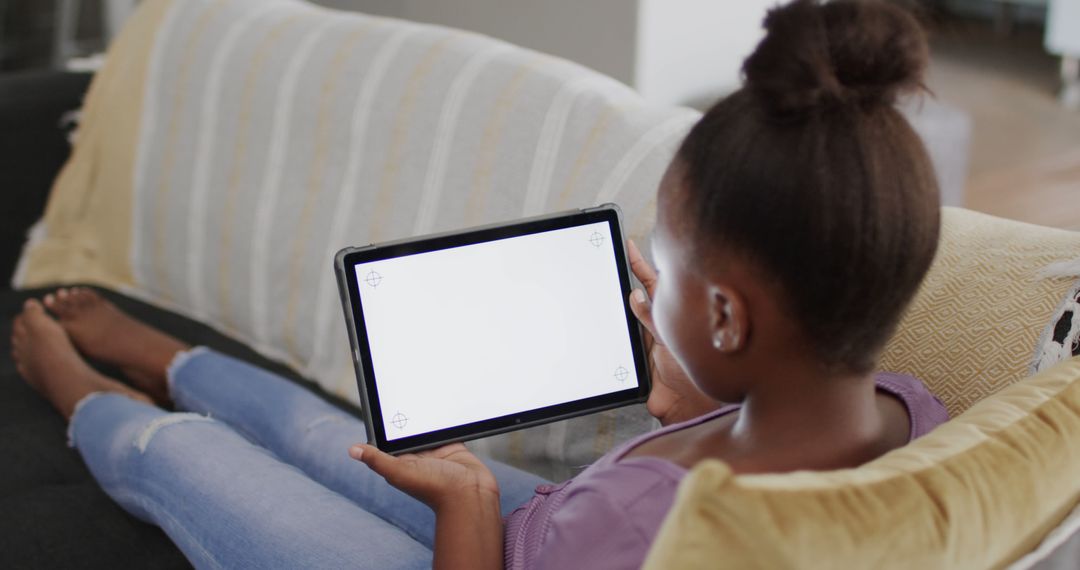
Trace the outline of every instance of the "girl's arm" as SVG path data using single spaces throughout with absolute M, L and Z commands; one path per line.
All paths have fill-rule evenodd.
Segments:
M 349 454 L 386 479 L 388 483 L 428 505 L 436 514 L 436 526 L 434 567 L 441 570 L 466 569 L 494 569 L 503 567 L 503 531 L 497 482 L 488 468 L 461 444 L 453 444 L 417 454 L 408 454 L 396 457 L 387 454 L 370 445 L 358 444 L 349 449 Z
M 436 510 L 436 524 L 434 568 L 440 570 L 475 568 L 482 569 L 503 568 L 503 528 L 498 494 L 478 493 L 463 493 Z

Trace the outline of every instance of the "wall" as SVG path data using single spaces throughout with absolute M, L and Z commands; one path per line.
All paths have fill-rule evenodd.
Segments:
M 944 3 L 949 12 L 959 15 L 987 20 L 1000 20 L 1006 13 L 1013 23 L 1040 23 L 1044 21 L 1048 0 L 1009 0 L 1007 4 L 997 0 L 945 0 Z
M 753 48 L 761 36 L 760 24 L 766 8 L 778 0 L 320 0 L 316 0 L 322 5 L 451 26 L 487 34 L 520 45 L 569 59 L 597 70 L 636 88 L 648 99 L 659 104 L 693 104 L 699 106 L 738 86 L 741 61 Z
M 1046 34 L 1046 46 L 1049 52 L 1059 54 L 1067 54 L 1075 58 L 1080 56 L 1080 0 L 1051 0 L 1048 18 L 1048 24 Z
M 719 95 L 735 90 L 741 82 L 741 67 L 743 59 L 750 54 L 763 35 L 762 22 L 767 8 L 776 4 L 778 0 L 640 0 L 635 87 L 651 100 L 664 103 L 687 104 L 702 108 Z
M 592 68 L 631 85 L 634 81 L 635 40 L 637 12 L 636 1 L 627 0 L 321 0 L 315 2 L 326 6 L 449 26 L 474 31 L 502 39 L 526 47 L 565 58 Z

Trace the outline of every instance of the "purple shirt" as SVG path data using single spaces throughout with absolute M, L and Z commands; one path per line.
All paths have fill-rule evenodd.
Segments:
M 540 485 L 532 499 L 507 517 L 505 523 L 505 564 L 507 568 L 638 568 L 642 564 L 650 546 L 674 500 L 677 488 L 688 469 L 669 461 L 654 457 L 622 458 L 634 447 L 660 435 L 687 428 L 731 413 L 739 409 L 739 405 L 729 405 L 709 414 L 638 437 L 614 449 L 573 479 L 557 485 Z M 909 441 L 925 434 L 949 418 L 945 407 L 914 377 L 890 373 L 878 373 L 875 377 L 877 388 L 898 397 L 908 410 L 911 427 Z

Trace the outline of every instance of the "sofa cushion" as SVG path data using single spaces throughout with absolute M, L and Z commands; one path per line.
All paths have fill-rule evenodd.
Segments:
M 724 463 L 713 460 L 700 464 L 687 476 L 646 562 L 647 568 L 797 568 L 801 567 L 986 569 L 1004 566 L 1032 549 L 1079 503 L 1080 491 L 1080 357 L 1015 384 L 983 400 L 958 417 L 908 445 L 856 469 L 774 475 L 734 475 Z
M 1040 341 L 1055 324 L 1055 316 L 1076 280 L 1068 275 L 1047 276 L 1044 270 L 1053 264 L 1080 257 L 1080 232 L 1071 232 L 1022 223 L 955 208 L 943 208 L 940 248 L 927 276 L 883 354 L 880 368 L 919 377 L 945 404 L 953 418 L 978 401 L 1034 373 L 1043 351 Z
M 1009 565 L 1008 570 L 1075 570 L 1080 559 L 1080 504 L 1067 518 L 1044 538 L 1037 548 L 1026 554 L 1015 562 Z

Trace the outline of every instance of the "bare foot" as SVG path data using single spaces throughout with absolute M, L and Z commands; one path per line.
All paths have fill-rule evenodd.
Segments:
M 23 311 L 14 321 L 12 337 L 12 353 L 19 373 L 33 387 L 52 403 L 64 417 L 70 419 L 76 404 L 88 394 L 96 392 L 116 392 L 147 403 L 153 403 L 150 397 L 93 370 L 79 355 L 62 327 L 47 314 L 41 304 L 35 300 L 27 300 Z
M 138 387 L 163 405 L 169 401 L 166 379 L 166 371 L 177 352 L 191 348 L 186 344 L 131 317 L 88 287 L 63 288 L 45 297 L 45 306 L 57 316 L 61 325 L 77 349 L 89 358 L 119 367 Z

